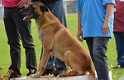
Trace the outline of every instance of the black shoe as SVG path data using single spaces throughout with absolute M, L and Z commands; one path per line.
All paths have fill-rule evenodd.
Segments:
M 113 68 L 113 69 L 118 68 L 124 68 L 124 66 L 118 65 L 114 67 Z
M 20 75 L 18 75 L 18 76 L 13 73 L 12 73 L 8 79 L 9 80 L 14 80 L 14 78 L 18 78 L 22 76 Z
M 36 70 L 29 70 L 29 73 L 27 73 L 27 77 L 28 76 L 32 74 L 36 73 Z
M 67 71 L 67 68 L 57 68 L 56 71 L 53 72 L 54 76 L 57 76 L 59 74 Z
M 56 69 L 52 68 L 50 69 L 46 69 L 42 75 L 42 76 L 51 74 L 52 75 L 55 70 Z

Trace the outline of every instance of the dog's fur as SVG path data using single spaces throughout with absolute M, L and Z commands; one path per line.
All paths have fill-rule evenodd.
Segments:
M 32 2 L 28 8 L 22 10 L 21 13 L 26 15 L 28 16 L 23 19 L 26 20 L 33 18 L 36 20 L 36 24 L 37 24 L 40 37 L 43 47 L 43 51 L 42 58 L 40 62 L 39 67 L 37 73 L 32 75 L 32 77 L 40 77 L 40 76 L 44 71 L 50 55 L 51 54 L 63 61 L 73 70 L 69 72 L 67 72 L 61 73 L 60 76 L 77 76 L 87 74 L 87 71 L 90 75 L 90 80 L 95 80 L 95 74 L 91 67 L 92 62 L 91 59 L 91 58 L 88 53 L 85 49 L 72 35 L 61 23 L 50 11 L 45 5 L 40 2 Z

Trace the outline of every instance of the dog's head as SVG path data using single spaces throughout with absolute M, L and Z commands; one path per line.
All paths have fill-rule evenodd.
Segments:
M 23 20 L 38 19 L 39 16 L 43 16 L 44 11 L 45 12 L 48 12 L 49 11 L 48 8 L 41 2 L 38 1 L 30 3 L 28 7 L 21 10 L 20 9 L 21 15 L 22 13 L 25 17 L 24 16 Z

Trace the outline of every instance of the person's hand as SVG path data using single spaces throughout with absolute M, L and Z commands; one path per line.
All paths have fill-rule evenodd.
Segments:
M 24 7 L 24 6 L 29 4 L 31 1 L 32 0 L 21 0 L 18 4 L 19 9 L 20 8 Z
M 103 30 L 103 32 L 105 35 L 109 33 L 110 32 L 110 28 L 109 21 L 104 21 Z
M 82 35 L 83 36 L 82 34 L 81 25 L 79 25 L 77 35 L 78 40 L 81 42 L 83 41 Z

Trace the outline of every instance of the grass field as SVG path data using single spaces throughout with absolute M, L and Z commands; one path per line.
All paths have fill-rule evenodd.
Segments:
M 0 22 L 0 67 L 4 68 L 3 69 L 3 72 L 1 73 L 5 74 L 10 64 L 9 45 L 8 47 L 7 40 L 7 39 L 3 23 L 2 19 Z M 114 36 L 109 42 L 107 56 L 108 56 L 109 70 L 112 71 L 113 80 L 118 80 L 119 77 L 124 76 L 124 69 L 110 69 L 117 64 L 116 59 L 117 55 L 116 57 L 116 48 L 114 38 Z M 41 45 L 40 41 L 38 37 L 38 33 L 34 20 L 32 20 L 32 34 L 33 36 L 36 49 L 37 63 L 39 63 L 40 54 L 41 50 Z M 68 27 L 69 31 L 75 36 L 76 39 L 77 29 L 77 15 L 73 14 L 74 15 L 68 15 L 67 18 Z M 21 66 L 21 70 L 22 76 L 25 76 L 28 71 L 26 68 L 25 63 L 25 53 L 23 48 L 22 46 L 21 62 L 22 63 Z M 88 50 L 85 42 L 86 41 L 82 42 L 82 45 Z

